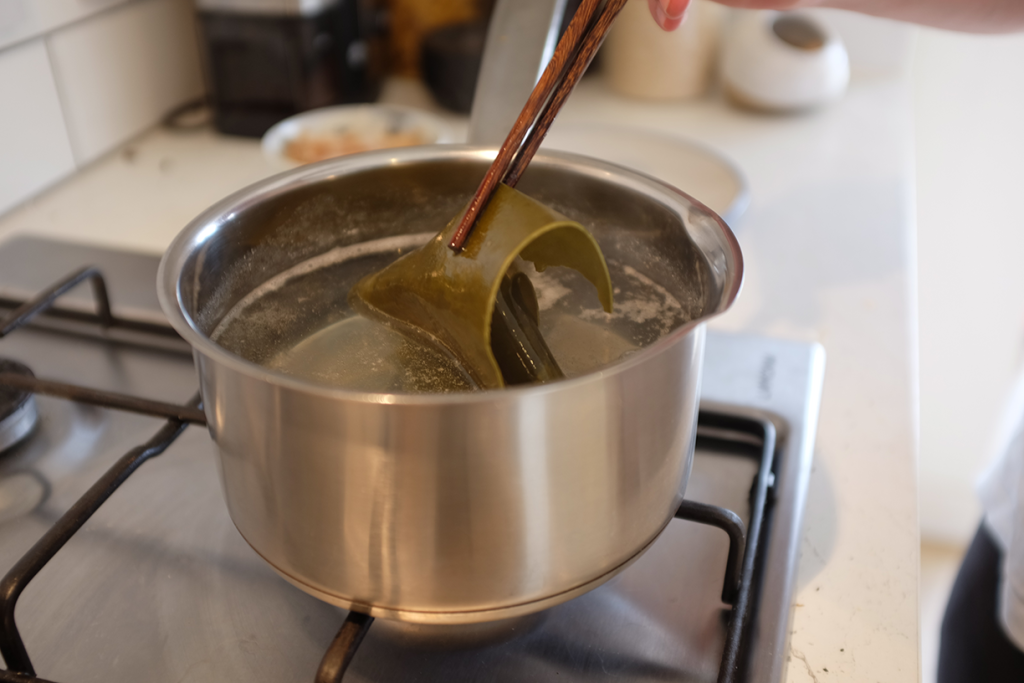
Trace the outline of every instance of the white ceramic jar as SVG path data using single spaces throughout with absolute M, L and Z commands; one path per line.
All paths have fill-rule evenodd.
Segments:
M 726 32 L 722 53 L 722 80 L 726 92 L 735 102 L 754 108 L 778 111 L 809 109 L 839 98 L 845 91 L 850 75 L 848 55 L 838 33 L 824 22 L 810 14 L 797 12 L 745 11 L 736 13 Z

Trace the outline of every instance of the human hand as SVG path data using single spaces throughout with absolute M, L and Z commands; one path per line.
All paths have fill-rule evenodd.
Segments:
M 691 0 L 648 0 L 650 11 L 656 22 L 661 28 L 667 31 L 673 31 L 681 24 L 685 17 L 686 12 Z
M 691 0 L 648 0 L 650 11 L 656 22 L 661 28 L 667 31 L 674 31 L 683 21 Z M 715 0 L 721 4 L 739 8 L 756 9 L 791 9 L 818 4 L 817 0 Z
M 974 0 L 967 2 L 960 0 L 714 0 L 720 4 L 738 8 L 755 9 L 788 10 L 816 6 L 825 6 L 862 12 L 870 15 L 911 22 L 952 30 L 983 33 L 1004 33 L 1024 30 L 1024 3 L 1019 0 Z M 692 0 L 648 0 L 650 12 L 659 26 L 666 31 L 675 30 L 684 21 L 687 8 Z

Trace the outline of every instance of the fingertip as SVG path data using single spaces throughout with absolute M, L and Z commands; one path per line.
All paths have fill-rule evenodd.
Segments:
M 671 19 L 666 19 L 664 23 L 658 24 L 666 31 L 673 31 L 677 29 L 683 22 L 683 17 Z
M 661 0 L 661 5 L 667 18 L 670 20 L 682 22 L 685 17 L 686 12 L 690 4 L 690 0 Z
M 648 0 L 649 9 L 652 16 L 658 26 L 665 30 L 671 30 L 666 28 L 666 22 L 668 18 L 659 0 Z
M 651 14 L 658 26 L 667 31 L 673 31 L 679 27 L 685 19 L 686 14 L 691 0 L 648 0 L 649 9 Z

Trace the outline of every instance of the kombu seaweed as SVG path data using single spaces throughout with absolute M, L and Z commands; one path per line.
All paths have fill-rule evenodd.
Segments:
M 539 332 L 539 311 L 535 294 L 523 267 L 528 260 L 539 271 L 561 265 L 580 272 L 595 287 L 604 310 L 612 311 L 612 287 L 607 265 L 595 240 L 584 227 L 522 193 L 500 184 L 460 253 L 447 247 L 457 226 L 459 215 L 424 246 L 399 258 L 389 266 L 358 281 L 349 298 L 358 312 L 379 319 L 421 342 L 440 346 L 457 360 L 475 384 L 482 389 L 500 388 L 504 385 L 552 381 L 563 376 Z

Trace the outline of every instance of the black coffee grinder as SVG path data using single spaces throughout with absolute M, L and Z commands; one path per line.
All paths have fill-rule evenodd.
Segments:
M 206 53 L 207 72 L 215 127 L 223 133 L 259 137 L 276 122 L 302 111 L 332 104 L 375 101 L 385 72 L 386 39 L 386 11 L 382 0 L 197 0 L 197 11 Z

